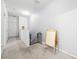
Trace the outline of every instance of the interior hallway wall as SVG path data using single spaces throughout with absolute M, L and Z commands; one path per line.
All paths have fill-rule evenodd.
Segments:
M 39 33 L 38 29 L 39 29 L 37 25 L 38 24 L 39 14 L 35 13 L 34 14 L 33 13 L 31 17 L 30 15 L 29 26 L 29 30 L 32 35 L 32 40 L 36 39 L 37 33 L 38 31 Z
M 4 48 L 5 48 L 7 40 L 8 40 L 8 36 L 7 33 L 8 35 L 7 29 L 8 31 L 8 14 L 5 2 L 3 1 L 5 0 L 2 0 L 1 3 L 1 53 L 2 53 Z
M 40 30 L 43 34 L 43 40 L 45 40 L 45 33 L 47 29 L 51 27 L 51 28 L 55 28 L 58 32 L 59 46 L 59 48 L 63 50 L 69 54 L 76 57 L 77 55 L 77 44 L 76 46 L 77 40 L 76 35 L 77 33 L 76 32 L 76 28 L 77 24 L 76 26 L 77 22 L 77 8 L 76 10 L 77 6 L 76 3 L 77 5 L 77 1 L 75 0 L 63 0 L 59 1 L 57 0 L 55 1 L 54 1 L 49 5 L 42 11 L 39 13 L 40 16 L 38 20 L 36 26 L 37 24 L 36 28 L 37 27 L 39 32 Z
M 24 17 L 26 16 L 19 16 L 19 35 L 20 39 L 24 42 L 26 46 L 29 46 L 29 40 L 30 42 L 29 35 L 29 17 L 28 16 Z
M 53 23 L 54 27 L 53 28 L 57 29 L 58 33 L 58 37 L 60 44 L 60 48 L 67 52 L 71 55 L 73 56 L 77 56 L 77 9 L 75 9 L 73 10 L 68 12 L 55 17 L 53 19 L 54 25 Z M 51 25 L 51 27 L 52 27 L 52 26 Z

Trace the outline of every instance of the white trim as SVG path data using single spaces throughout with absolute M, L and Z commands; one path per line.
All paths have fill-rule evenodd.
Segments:
M 55 49 L 60 50 L 58 51 L 62 52 L 72 57 L 76 58 L 78 57 L 62 49 L 58 48 Z M 45 44 L 45 42 L 42 42 L 42 44 Z
M 60 49 L 58 50 L 66 54 L 75 58 L 76 58 L 78 57 L 62 49 Z M 58 48 L 57 47 L 57 49 L 58 49 Z

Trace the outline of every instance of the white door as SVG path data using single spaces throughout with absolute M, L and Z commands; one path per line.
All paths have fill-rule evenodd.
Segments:
M 28 19 L 29 21 L 28 17 L 25 17 L 19 16 L 19 35 L 21 36 L 19 36 L 21 40 L 25 43 L 25 45 L 29 46 L 29 36 L 28 23 Z

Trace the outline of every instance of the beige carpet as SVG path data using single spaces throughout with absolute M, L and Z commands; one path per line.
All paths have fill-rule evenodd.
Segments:
M 7 45 L 5 50 L 4 51 L 2 55 L 2 59 L 76 59 L 72 57 L 65 54 L 61 52 L 57 52 L 54 56 L 54 53 L 52 49 L 50 48 L 44 48 L 44 46 L 40 44 L 35 44 L 29 47 L 26 47 L 22 41 L 20 40 L 16 40 L 16 42 L 11 43 Z

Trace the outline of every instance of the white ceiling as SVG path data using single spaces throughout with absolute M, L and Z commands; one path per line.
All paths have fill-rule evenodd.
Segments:
M 40 0 L 40 4 L 39 2 L 38 4 L 34 2 L 36 0 L 5 0 L 6 4 L 7 4 L 7 8 L 11 11 L 12 10 L 18 10 L 16 11 L 21 10 L 28 10 L 32 12 L 38 12 L 45 8 L 51 1 L 54 1 L 52 0 Z

